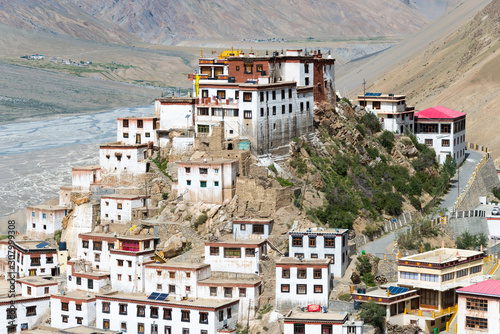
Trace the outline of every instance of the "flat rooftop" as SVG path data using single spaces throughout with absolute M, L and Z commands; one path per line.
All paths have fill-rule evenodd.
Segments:
M 306 233 L 317 234 L 319 233 L 324 234 L 343 234 L 348 232 L 350 230 L 346 229 L 342 229 L 324 228 L 306 228 L 302 229 L 296 229 L 292 230 L 289 232 L 290 234 L 295 233 L 299 233 L 308 234 Z
M 145 147 L 149 144 L 145 143 L 141 144 L 126 144 L 120 141 L 121 142 L 113 142 L 102 144 L 101 143 L 100 148 L 104 148 L 108 147 L 115 148 L 113 147 L 130 148 L 136 148 Z
M 44 242 L 45 241 L 37 240 L 26 240 L 22 241 L 15 241 L 15 244 L 25 249 L 45 250 L 50 249 L 56 249 L 56 246 L 48 245 L 42 248 L 38 248 L 37 245 L 38 245 Z
M 114 334 L 121 333 L 121 331 L 114 331 L 110 330 L 98 329 L 94 327 L 82 326 L 73 327 L 64 329 L 64 330 L 48 326 L 38 325 L 33 328 L 22 332 L 28 334 L 56 334 L 60 333 L 73 334 Z
M 56 285 L 59 283 L 54 279 L 50 278 L 50 279 L 37 276 L 27 276 L 29 277 L 25 277 L 17 279 L 18 282 L 25 283 L 36 286 L 52 285 Z
M 415 261 L 440 264 L 443 263 L 451 262 L 483 254 L 483 252 L 478 251 L 457 249 L 447 248 L 442 248 L 422 253 L 405 257 L 400 259 L 400 261 Z
M 150 198 L 150 196 L 145 195 L 141 195 L 123 194 L 112 194 L 108 195 L 105 195 L 101 196 L 101 199 L 107 198 L 114 199 L 129 199 L 129 200 L 141 198 Z
M 298 320 L 313 320 L 324 321 L 326 320 L 339 322 L 343 322 L 347 319 L 348 315 L 347 313 L 329 312 L 325 313 L 321 312 L 310 312 L 304 311 L 304 312 L 292 310 L 284 318 L 285 321 Z
M 239 279 L 233 279 L 229 278 L 225 279 L 219 278 L 210 278 L 198 281 L 198 283 L 205 285 L 230 285 L 228 284 L 235 285 L 257 285 L 262 282 L 261 281 L 260 277 L 256 275 L 255 279 L 247 278 L 247 277 Z
M 89 166 L 85 166 L 73 167 L 72 170 L 93 170 L 102 168 L 99 166 L 101 165 L 87 165 Z
M 194 270 L 204 268 L 211 265 L 202 263 L 181 262 L 180 262 L 169 261 L 165 263 L 149 263 L 145 266 L 149 266 L 160 267 L 166 269 L 196 269 Z
M 36 205 L 27 207 L 27 210 L 33 209 L 50 210 L 56 211 L 57 210 L 66 210 L 69 208 L 65 206 L 54 205 L 38 204 L 40 205 Z
M 159 237 L 155 237 L 154 235 L 121 235 L 123 236 L 119 236 L 115 237 L 118 239 L 137 240 L 144 240 L 159 239 Z
M 211 245 L 215 244 L 226 245 L 260 245 L 267 242 L 267 240 L 265 239 L 242 239 L 234 240 L 231 235 L 227 237 L 231 239 L 225 240 L 221 240 L 214 242 L 206 242 L 205 245 Z
M 88 233 L 80 233 L 79 236 L 99 237 L 102 238 L 116 238 L 120 237 L 118 235 L 115 237 L 114 233 L 102 233 L 90 232 Z
M 52 295 L 56 297 L 67 298 L 73 298 L 83 300 L 91 300 L 95 298 L 95 294 L 91 292 L 88 293 L 88 292 L 80 290 L 76 290 L 74 291 L 66 292 L 63 294 L 54 294 Z
M 305 259 L 299 260 L 298 258 L 294 257 L 281 257 L 277 262 L 276 260 L 276 265 L 280 264 L 281 265 L 326 265 L 330 264 L 331 260 L 329 259 Z
M 239 161 L 235 159 L 209 158 L 199 158 L 201 159 L 188 160 L 180 161 L 177 163 L 186 164 L 206 164 L 208 165 L 217 164 L 230 163 Z

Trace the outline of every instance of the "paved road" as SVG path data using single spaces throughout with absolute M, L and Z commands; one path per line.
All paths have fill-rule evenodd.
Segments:
M 466 152 L 466 160 L 459 169 L 459 172 L 452 181 L 452 185 L 448 193 L 444 197 L 440 207 L 449 208 L 454 204 L 458 196 L 457 185 L 458 187 L 458 182 L 462 192 L 473 172 L 477 164 L 481 159 L 484 153 L 470 150 Z M 398 233 L 405 233 L 409 227 L 404 227 L 394 232 L 392 232 L 380 238 L 361 247 L 361 250 L 365 250 L 366 253 L 372 253 L 379 257 L 383 256 L 383 254 L 392 252 L 394 246 L 394 242 Z M 457 175 L 460 174 L 460 182 L 457 181 Z

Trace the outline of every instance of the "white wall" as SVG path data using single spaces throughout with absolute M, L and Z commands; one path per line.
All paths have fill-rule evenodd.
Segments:
M 477 295 L 477 296 L 472 295 L 458 294 L 458 304 L 457 321 L 458 327 L 457 333 L 463 333 L 467 334 L 478 333 L 486 333 L 495 334 L 500 333 L 500 315 L 499 300 L 495 298 L 487 298 L 484 296 Z M 466 316 L 487 319 L 488 326 L 488 330 L 472 329 L 467 329 L 466 326 Z M 479 299 L 484 299 L 488 300 L 488 311 L 471 310 L 467 310 L 466 305 L 466 298 Z
M 42 319 L 45 317 L 46 313 L 49 309 L 49 305 L 50 299 L 47 297 L 41 297 L 43 298 L 20 299 L 14 300 L 14 304 L 17 309 L 16 318 L 14 322 L 17 326 L 16 328 L 18 333 L 21 332 L 21 325 L 27 324 L 27 329 L 32 329 L 35 325 L 40 324 Z M 0 332 L 7 333 L 7 328 L 11 320 L 7 319 L 7 310 L 10 306 L 10 299 L 6 299 L 7 303 L 0 304 Z M 27 308 L 32 306 L 36 306 L 36 315 L 27 316 Z
M 259 237 L 265 239 L 269 237 L 271 233 L 272 227 L 272 223 L 244 222 L 246 221 L 233 221 L 232 225 L 233 229 L 233 237 L 237 239 L 246 239 L 253 235 L 253 237 Z M 264 230 L 264 234 L 254 234 L 253 229 L 255 225 L 262 225 Z
M 213 271 L 222 271 L 238 273 L 259 274 L 260 272 L 260 267 L 259 265 L 261 256 L 267 253 L 265 243 L 263 246 L 264 250 L 259 249 L 259 247 L 254 245 L 246 245 L 241 247 L 228 245 L 214 246 L 219 248 L 219 255 L 210 255 L 210 245 L 205 245 L 205 263 L 210 264 Z M 241 248 L 241 257 L 237 258 L 224 258 L 224 248 Z M 255 249 L 255 256 L 246 256 L 245 248 L 251 248 Z
M 151 204 L 150 198 L 142 198 L 133 199 L 119 198 L 114 198 L 112 196 L 108 197 L 101 197 L 101 222 L 108 222 L 112 221 L 115 223 L 129 223 L 132 219 L 132 209 L 139 208 Z M 122 205 L 121 209 L 117 207 L 119 203 Z
M 147 150 L 147 147 L 131 147 L 127 148 L 123 147 L 117 147 L 117 148 L 101 146 L 100 151 L 100 163 L 102 171 L 112 174 L 128 173 L 137 174 L 142 174 L 146 172 L 146 165 L 148 162 L 144 155 Z M 121 158 L 116 157 L 114 153 L 121 154 Z
M 166 105 L 162 105 L 157 99 L 155 102 L 155 108 L 160 110 L 160 130 L 182 129 L 186 129 L 186 116 L 191 115 L 188 119 L 188 124 L 190 127 L 193 123 L 192 119 L 194 110 L 194 105 L 188 104 L 184 104 L 174 105 L 170 104 Z
M 322 325 L 320 324 L 307 324 L 308 320 L 306 319 L 304 320 L 305 326 L 305 333 L 310 334 L 323 334 L 322 329 Z M 285 323 L 284 326 L 284 334 L 294 334 L 294 324 L 292 323 Z M 343 334 L 343 332 L 342 325 L 338 324 L 333 324 L 332 326 L 332 330 L 333 330 L 332 334 Z M 358 334 L 358 332 L 355 333 Z
M 101 240 L 102 243 L 101 250 L 94 250 L 94 240 L 90 239 L 84 241 L 88 241 L 88 248 L 83 248 L 83 239 L 79 238 L 78 241 L 78 246 L 77 259 L 83 259 L 91 263 L 93 268 L 102 271 L 110 271 L 111 267 L 111 255 L 109 249 L 109 244 L 113 244 L 113 250 L 115 246 L 115 242 L 110 241 L 106 240 Z M 99 254 L 99 261 L 96 261 L 96 254 Z
M 62 227 L 62 221 L 67 213 L 67 208 L 63 207 L 55 206 L 51 209 L 43 207 L 43 208 L 34 206 L 36 207 L 27 207 L 27 234 L 31 234 L 34 236 L 42 238 L 44 236 L 51 234 L 53 234 L 55 230 L 60 230 Z
M 158 140 L 156 128 L 156 124 L 157 118 L 148 117 L 144 118 L 138 118 L 133 117 L 129 118 L 117 118 L 117 141 L 120 141 L 125 144 L 130 145 L 147 143 L 152 142 L 154 146 L 158 146 Z M 143 120 L 143 127 L 141 128 L 138 127 L 138 120 Z M 123 120 L 128 120 L 128 127 L 123 127 Z M 139 142 L 137 142 L 137 135 L 139 135 Z M 124 134 L 128 134 L 126 138 Z
M 111 273 L 110 271 L 112 289 L 124 292 L 144 292 L 145 277 L 144 272 L 144 267 L 143 263 L 150 260 L 150 257 L 154 255 L 154 251 L 145 253 L 141 252 L 141 255 L 128 255 L 124 253 L 111 253 Z M 119 259 L 124 261 L 122 266 L 118 266 L 118 261 Z M 122 276 L 120 281 L 118 275 Z M 130 266 L 128 265 L 130 260 Z
M 79 326 L 92 326 L 92 325 L 96 318 L 95 299 L 85 300 L 81 300 L 69 298 L 63 295 L 52 296 L 50 300 L 51 304 L 50 310 L 51 318 L 51 326 L 60 329 L 64 329 Z M 62 311 L 62 299 L 68 303 L 68 311 Z M 62 322 L 62 315 L 68 316 L 68 322 Z M 76 303 L 81 304 L 81 310 L 76 310 Z M 83 318 L 81 324 L 78 324 L 76 317 Z
M 197 282 L 200 280 L 205 279 L 210 277 L 211 273 L 210 267 L 206 267 L 199 270 L 185 269 L 181 268 L 179 269 L 163 268 L 154 264 L 149 264 L 145 266 L 145 293 L 157 292 L 168 293 L 172 296 L 188 296 L 188 298 L 203 298 L 198 295 L 198 287 Z M 175 293 L 172 293 L 168 290 L 170 285 L 175 286 Z M 170 272 L 175 272 L 175 278 L 170 278 Z M 161 290 L 156 288 L 158 284 L 161 284 Z M 189 291 L 187 291 L 186 286 L 190 287 Z M 190 277 L 187 277 L 188 272 Z M 159 271 L 161 274 L 157 275 Z

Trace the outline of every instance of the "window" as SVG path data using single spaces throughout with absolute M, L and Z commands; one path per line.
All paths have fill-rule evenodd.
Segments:
M 64 311 L 68 311 L 69 309 L 69 303 L 64 302 L 62 303 L 61 304 L 61 310 Z
M 449 133 L 447 134 L 451 133 L 451 124 L 441 124 L 441 133 Z
M 296 253 L 293 255 L 297 258 L 304 258 L 304 253 Z
M 465 276 L 469 275 L 468 274 L 468 269 L 466 268 L 467 269 L 463 269 L 456 272 L 457 275 L 455 276 L 458 278 Z
M 250 110 L 245 110 L 244 113 L 244 119 L 251 119 L 252 117 L 252 111 Z
M 213 256 L 219 256 L 219 247 L 210 247 L 210 255 Z
M 121 274 L 117 274 L 117 280 L 120 281 L 122 280 L 122 275 Z
M 454 273 L 450 273 L 442 275 L 442 279 L 443 283 L 445 281 L 452 280 L 454 277 Z
M 272 115 L 276 115 L 276 106 L 273 106 L 272 109 Z
M 309 77 L 305 77 L 305 86 L 309 86 Z
M 476 273 L 481 272 L 481 270 L 482 266 L 480 264 L 479 266 L 471 267 L 470 270 L 470 274 L 472 274 Z
M 198 115 L 203 116 L 209 116 L 209 108 L 198 108 Z M 198 132 L 200 132 L 199 130 Z
M 305 334 L 305 324 L 294 324 L 293 334 Z
M 334 248 L 335 246 L 335 238 L 333 237 L 325 237 L 324 239 L 325 247 L 330 248 Z
M 227 319 L 230 319 L 232 316 L 231 308 L 227 308 Z
M 311 259 L 318 259 L 318 254 L 316 253 L 311 253 Z
M 117 203 L 117 209 L 122 209 L 122 203 Z
M 49 289 L 50 288 L 46 287 L 44 289 L 44 294 L 49 294 Z
M 306 269 L 298 269 L 297 272 L 297 278 L 301 279 L 305 279 L 307 276 L 307 274 Z
M 150 137 L 150 133 L 148 132 L 146 132 L 145 135 L 145 137 Z
M 224 248 L 224 257 L 227 258 L 241 258 L 241 249 L 239 248 Z
M 52 264 L 53 262 L 53 257 L 46 257 L 46 263 L 48 264 Z
M 189 322 L 190 320 L 190 311 L 188 310 L 181 310 L 181 321 L 184 322 Z
M 243 101 L 246 102 L 251 102 L 252 100 L 252 93 L 250 92 L 244 92 L 243 95 Z
M 418 273 L 408 272 L 402 272 L 404 271 L 400 272 L 400 278 L 403 279 L 412 279 L 417 280 L 418 278 Z
M 185 167 L 185 173 L 187 174 L 191 173 L 191 168 L 189 167 Z
M 310 108 L 310 104 L 309 101 L 306 101 L 306 109 L 308 112 Z
M 145 306 L 139 305 L 137 307 L 137 316 L 140 317 L 145 317 Z
M 314 293 L 322 293 L 323 287 L 322 285 L 314 285 Z
M 438 292 L 433 290 L 421 289 L 421 296 L 420 300 L 422 305 L 437 307 L 438 305 Z
M 36 315 L 36 306 L 30 306 L 26 308 L 26 316 L 32 316 Z
M 163 319 L 167 320 L 171 320 L 172 318 L 172 309 L 168 308 L 163 308 Z
M 288 89 L 288 96 L 291 100 L 292 96 L 292 89 Z
M 264 102 L 264 92 L 260 92 L 260 102 Z
M 190 293 L 191 291 L 191 287 L 190 286 L 186 286 L 186 293 Z
M 262 72 L 263 70 L 263 65 L 261 64 L 257 64 L 256 67 L 256 71 L 258 72 Z
M 247 74 L 252 74 L 253 66 L 252 64 L 244 64 L 244 73 Z
M 81 311 L 82 309 L 82 304 L 75 304 L 76 310 L 77 311 Z
M 381 108 L 381 102 L 379 101 L 374 101 L 373 104 L 373 109 L 380 110 Z
M 99 251 L 103 250 L 102 249 L 102 242 L 94 241 L 93 244 L 93 249 Z
M 88 279 L 88 287 L 89 289 L 93 289 L 93 279 Z
M 83 322 L 83 318 L 81 317 L 76 317 L 77 324 L 82 324 Z
M 246 247 L 245 252 L 246 257 L 255 257 L 255 249 L 253 248 L 247 248 Z
M 245 231 L 246 229 L 246 225 L 244 224 L 240 224 L 240 229 L 241 231 Z
M 68 323 L 69 316 L 65 315 L 62 315 L 62 322 L 64 323 Z
M 307 294 L 307 285 L 305 284 L 297 284 L 297 294 Z
M 253 230 L 253 234 L 264 234 L 264 225 L 260 224 L 254 224 L 252 230 Z
M 206 188 L 207 186 L 207 181 L 200 181 L 200 187 L 202 188 Z
M 420 280 L 423 281 L 438 282 L 438 275 L 426 274 L 421 274 L 420 276 Z
M 260 108 L 260 116 L 263 117 L 264 117 L 264 108 Z
M 143 128 L 143 120 L 137 120 L 137 127 L 139 128 Z
M 103 302 L 102 305 L 102 312 L 105 313 L 110 313 L 110 303 L 108 302 Z
M 127 133 L 123 133 L 123 138 L 129 138 L 129 134 Z
M 187 180 L 186 182 L 187 186 L 190 186 L 191 184 L 191 180 Z
M 46 214 L 44 212 L 42 216 L 43 216 L 43 219 L 46 219 Z
M 227 298 L 232 298 L 232 289 L 231 287 L 227 288 L 229 287 L 225 287 L 224 290 L 224 297 Z
M 304 73 L 307 73 L 305 74 L 309 73 L 309 65 L 310 64 L 306 63 L 304 65 Z
M 290 278 L 290 269 L 283 269 L 282 272 L 282 278 Z
M 199 322 L 202 324 L 208 324 L 208 313 L 206 312 L 200 312 L 199 314 L 200 318 Z
M 322 277 L 322 273 L 321 269 L 314 269 L 313 272 L 314 276 L 313 274 L 314 279 L 321 279 Z
M 289 104 L 289 113 L 292 113 L 293 109 L 292 104 Z
M 281 287 L 281 292 L 284 293 L 289 293 L 290 291 L 290 285 L 288 284 L 282 284 Z
M 210 296 L 217 296 L 217 288 L 215 287 L 210 287 Z
M 285 114 L 286 113 L 286 109 L 285 105 L 282 105 L 282 114 Z
M 311 237 L 310 235 L 309 240 L 309 247 L 316 247 L 316 237 Z
M 198 133 L 209 133 L 209 125 L 202 125 L 199 124 L 197 125 Z
M 122 315 L 127 315 L 127 304 L 119 304 L 119 314 Z
M 30 295 L 31 295 L 31 287 L 28 286 L 27 289 L 27 294 Z
M 159 313 L 158 311 L 158 307 L 152 307 L 151 305 L 150 310 L 150 317 L 153 318 L 158 318 Z
M 77 285 L 81 285 L 81 277 L 76 277 L 76 283 Z
M 225 90 L 217 90 L 217 98 L 220 99 L 224 99 L 226 98 L 225 95 L 226 97 L 225 92 L 226 94 Z
M 214 181 L 214 187 L 218 187 L 219 185 L 219 181 Z
M 89 242 L 87 240 L 83 240 L 85 241 L 82 241 L 82 247 L 88 249 L 89 247 Z
M 276 100 L 276 92 L 274 89 L 272 92 L 272 99 L 275 100 Z
M 419 132 L 422 133 L 438 133 L 438 124 L 419 124 Z
M 473 317 L 466 316 L 466 328 L 486 329 L 488 328 L 488 319 Z
M 144 334 L 144 323 L 138 323 L 138 334 Z
M 302 236 L 292 236 L 292 246 L 297 247 L 302 247 L 303 245 L 303 240 Z
M 488 300 L 482 299 L 477 299 L 467 298 L 466 301 L 466 308 L 469 310 L 475 310 L 484 311 L 488 311 Z
M 246 288 L 239 288 L 239 297 L 246 297 Z

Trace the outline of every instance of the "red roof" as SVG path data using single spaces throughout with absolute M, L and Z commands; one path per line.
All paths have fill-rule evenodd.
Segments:
M 474 294 L 478 294 L 496 296 L 500 296 L 500 280 L 493 280 L 489 279 L 463 288 L 458 289 L 457 292 L 460 293 L 460 292 Z
M 422 119 L 454 119 L 466 115 L 466 113 L 465 113 L 447 108 L 441 106 L 437 106 L 435 107 L 429 108 L 415 113 L 415 116 Z

